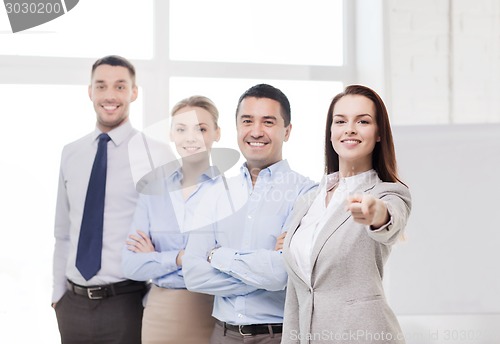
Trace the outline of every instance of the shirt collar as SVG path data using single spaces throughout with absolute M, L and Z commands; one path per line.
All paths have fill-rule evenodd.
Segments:
M 339 178 L 339 172 L 335 172 L 327 176 L 326 187 L 327 192 L 337 185 L 338 185 L 338 188 L 342 188 L 348 192 L 353 192 L 361 185 L 376 181 L 378 178 L 377 172 L 373 169 L 369 170 L 353 176 L 343 178 Z
M 128 138 L 130 134 L 133 130 L 133 128 L 130 122 L 130 120 L 127 120 L 126 122 L 113 129 L 106 134 L 108 134 L 115 145 L 118 146 Z M 92 135 L 93 141 L 97 140 L 97 139 L 102 132 L 96 127 Z
M 272 177 L 280 172 L 288 172 L 290 169 L 289 165 L 286 159 L 283 159 L 263 169 L 259 172 L 259 177 L 266 175 L 270 177 Z M 246 177 L 244 178 L 251 178 L 249 170 L 246 161 L 241 167 L 240 169 L 241 173 Z
M 200 175 L 199 181 L 200 183 L 204 182 L 208 180 L 213 180 L 220 176 L 220 173 L 217 167 L 213 166 L 210 166 L 207 170 Z M 176 183 L 180 184 L 180 182 L 183 178 L 182 167 L 178 167 L 169 177 L 169 180 Z

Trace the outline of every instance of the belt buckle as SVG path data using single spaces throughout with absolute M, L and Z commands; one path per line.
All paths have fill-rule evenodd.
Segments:
M 96 300 L 103 299 L 104 297 L 103 295 L 95 296 L 94 297 L 93 292 L 99 291 L 103 290 L 102 287 L 89 287 L 88 289 L 87 287 L 87 292 L 88 298 L 92 300 Z
M 238 325 L 238 329 L 240 334 L 241 335 L 245 337 L 248 336 L 252 336 L 252 333 L 244 333 L 242 330 L 244 326 L 247 326 L 245 325 Z

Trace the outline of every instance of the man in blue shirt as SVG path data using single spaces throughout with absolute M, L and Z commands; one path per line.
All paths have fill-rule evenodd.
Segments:
M 315 183 L 291 170 L 286 160 L 282 160 L 282 145 L 288 140 L 292 127 L 290 120 L 290 105 L 287 97 L 278 89 L 265 83 L 250 88 L 240 97 L 236 112 L 236 118 L 239 147 L 246 160 L 238 176 L 227 181 L 227 189 L 211 195 L 210 201 L 203 204 L 197 216 L 204 217 L 203 223 L 211 224 L 191 233 L 183 260 L 183 272 L 187 288 L 193 291 L 215 295 L 213 316 L 217 319 L 210 343 L 243 343 L 246 336 L 253 336 L 252 343 L 280 343 L 281 337 L 287 275 L 281 256 L 284 223 L 298 197 L 315 187 Z M 206 217 L 211 217 L 212 221 L 207 222 Z

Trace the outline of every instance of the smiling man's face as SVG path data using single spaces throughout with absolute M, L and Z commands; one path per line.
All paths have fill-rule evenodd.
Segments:
M 120 66 L 113 66 L 104 64 L 97 67 L 93 72 L 91 84 L 88 89 L 89 96 L 93 104 L 96 113 L 97 121 L 97 125 L 102 132 L 108 132 L 117 127 L 128 120 L 130 103 L 137 99 L 138 90 L 127 68 Z
M 287 141 L 289 137 L 291 129 L 291 124 L 285 127 L 283 116 L 281 114 L 281 107 L 278 101 L 267 98 L 263 98 L 247 97 L 241 101 L 236 119 L 237 123 L 238 143 L 241 152 L 247 161 L 247 166 L 250 171 L 254 169 L 261 170 L 281 160 L 282 160 L 282 150 L 283 142 Z

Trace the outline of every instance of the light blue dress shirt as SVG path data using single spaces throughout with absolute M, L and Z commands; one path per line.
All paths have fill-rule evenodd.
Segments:
M 183 262 L 184 279 L 189 290 L 215 295 L 213 316 L 222 321 L 237 325 L 246 324 L 282 323 L 287 275 L 280 251 L 275 251 L 276 239 L 282 232 L 282 228 L 298 196 L 311 190 L 316 184 L 312 181 L 291 170 L 287 162 L 283 160 L 261 171 L 253 188 L 251 177 L 246 165 L 242 166 L 240 175 L 227 181 L 226 190 L 218 189 L 217 194 L 211 194 L 211 202 L 205 209 L 205 216 L 212 216 L 212 223 L 199 230 L 191 232 Z M 213 248 L 219 246 L 211 258 L 211 264 L 207 260 L 207 255 Z M 203 216 L 201 210 L 196 215 Z
M 181 185 L 182 175 L 180 168 L 168 177 L 154 182 L 159 191 L 152 195 L 140 195 L 129 234 L 137 234 L 138 229 L 150 236 L 156 252 L 138 253 L 128 250 L 126 244 L 123 250 L 122 268 L 126 277 L 134 280 L 145 281 L 151 279 L 154 284 L 160 287 L 174 289 L 185 288 L 182 270 L 176 265 L 176 258 L 180 250 L 186 247 L 188 235 L 183 229 L 192 218 L 200 200 L 205 193 L 220 182 L 220 177 L 215 169 L 210 169 L 205 173 L 201 175 L 200 180 L 195 189 L 187 199 L 183 198 Z

